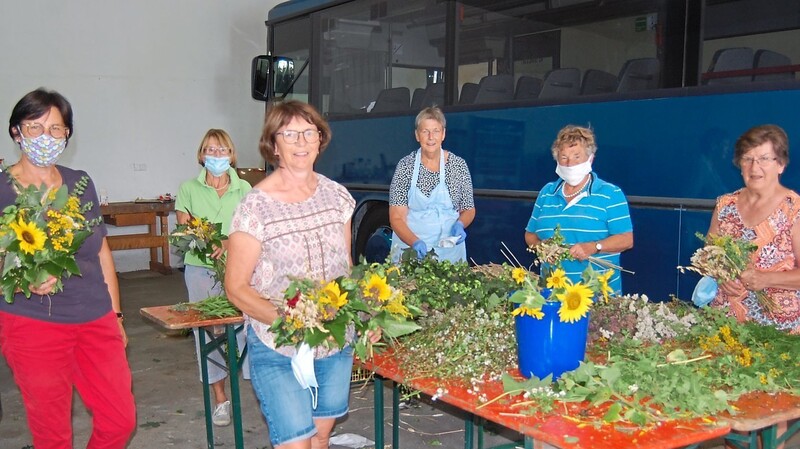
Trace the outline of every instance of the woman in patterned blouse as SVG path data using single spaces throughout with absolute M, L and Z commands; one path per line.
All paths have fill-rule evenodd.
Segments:
M 741 171 L 745 187 L 734 192 L 718 197 L 708 233 L 746 239 L 758 245 L 758 249 L 753 253 L 751 266 L 736 280 L 722 284 L 712 306 L 725 308 L 740 321 L 752 320 L 800 335 L 800 225 L 800 195 L 780 184 L 780 177 L 789 162 L 788 136 L 781 128 L 773 125 L 761 125 L 748 130 L 736 142 L 733 162 Z M 762 290 L 771 297 L 777 307 L 772 311 L 763 310 L 754 293 Z
M 465 229 L 474 221 L 475 209 L 471 176 L 465 160 L 441 148 L 446 132 L 446 121 L 443 113 L 437 106 L 424 109 L 417 115 L 415 123 L 415 136 L 420 145 L 419 149 L 404 157 L 398 164 L 390 186 L 390 222 L 393 232 L 391 255 L 394 261 L 399 260 L 404 250 L 410 247 L 415 251 L 418 258 L 422 258 L 432 249 L 440 260 L 461 261 L 466 260 L 465 240 L 467 235 Z

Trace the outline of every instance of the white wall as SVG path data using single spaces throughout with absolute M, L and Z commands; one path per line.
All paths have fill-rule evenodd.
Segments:
M 230 133 L 238 150 L 240 167 L 263 166 L 257 147 L 265 104 L 250 99 L 250 60 L 266 51 L 266 13 L 280 0 L 138 0 L 129 2 L 101 0 L 3 0 L 0 4 L 0 43 L 0 113 L 5 124 L 15 103 L 27 92 L 41 86 L 60 91 L 72 103 L 74 111 L 74 136 L 59 163 L 88 171 L 98 188 L 106 191 L 111 201 L 129 201 L 138 197 L 151 198 L 168 192 L 176 194 L 180 182 L 199 173 L 194 154 L 207 128 L 223 128 Z M 145 269 L 149 259 L 148 250 L 115 251 L 118 271 Z M 0 147 L 0 156 L 9 164 L 19 159 L 19 151 L 9 136 Z M 109 227 L 112 234 L 132 231 Z

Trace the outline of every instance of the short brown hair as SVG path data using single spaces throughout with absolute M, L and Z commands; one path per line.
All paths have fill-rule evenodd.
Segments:
M 771 142 L 776 156 L 781 164 L 785 166 L 789 164 L 789 146 L 788 137 L 784 130 L 778 126 L 769 124 L 767 125 L 761 125 L 751 128 L 739 137 L 736 142 L 733 163 L 737 168 L 741 168 L 741 158 L 750 150 L 767 142 Z
M 320 132 L 319 150 L 320 156 L 330 143 L 332 135 L 330 128 L 326 121 L 312 105 L 295 100 L 290 100 L 272 104 L 266 115 L 259 144 L 259 150 L 264 160 L 275 168 L 279 162 L 276 153 L 276 134 L 281 127 L 285 126 L 295 118 L 300 118 L 316 126 Z
M 595 136 L 591 128 L 572 125 L 567 125 L 560 130 L 551 148 L 553 159 L 558 160 L 558 152 L 562 147 L 566 145 L 570 146 L 576 143 L 580 143 L 585 144 L 587 155 L 591 156 L 595 154 L 597 149 L 596 140 Z
M 216 129 L 212 128 L 207 131 L 198 148 L 197 155 L 198 163 L 203 166 L 204 149 L 209 139 L 213 137 L 219 142 L 219 144 L 230 149 L 230 164 L 232 167 L 236 167 L 237 154 L 232 140 L 228 133 L 221 129 Z

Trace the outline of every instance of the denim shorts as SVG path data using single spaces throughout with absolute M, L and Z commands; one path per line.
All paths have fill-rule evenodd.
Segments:
M 313 410 L 311 392 L 307 389 L 302 389 L 294 376 L 291 366 L 291 358 L 280 354 L 264 345 L 254 332 L 248 332 L 247 342 L 250 360 L 251 382 L 268 425 L 271 441 L 274 446 L 310 438 L 317 433 L 313 420 L 317 418 L 337 418 L 345 415 L 348 411 L 348 407 L 353 360 L 352 348 L 348 346 L 341 351 L 331 356 L 315 360 L 314 366 L 316 379 L 319 386 L 318 391 L 317 407 Z

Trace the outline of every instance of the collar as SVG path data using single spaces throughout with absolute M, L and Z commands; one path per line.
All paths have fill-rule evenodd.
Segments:
M 592 189 L 595 185 L 595 181 L 600 181 L 599 179 L 593 170 L 590 174 L 590 179 L 587 184 L 584 188 L 588 196 L 592 195 Z M 559 178 L 559 180 L 555 186 L 554 192 L 558 192 L 558 190 L 562 187 L 565 182 L 563 179 Z M 600 183 L 598 182 L 598 187 Z

